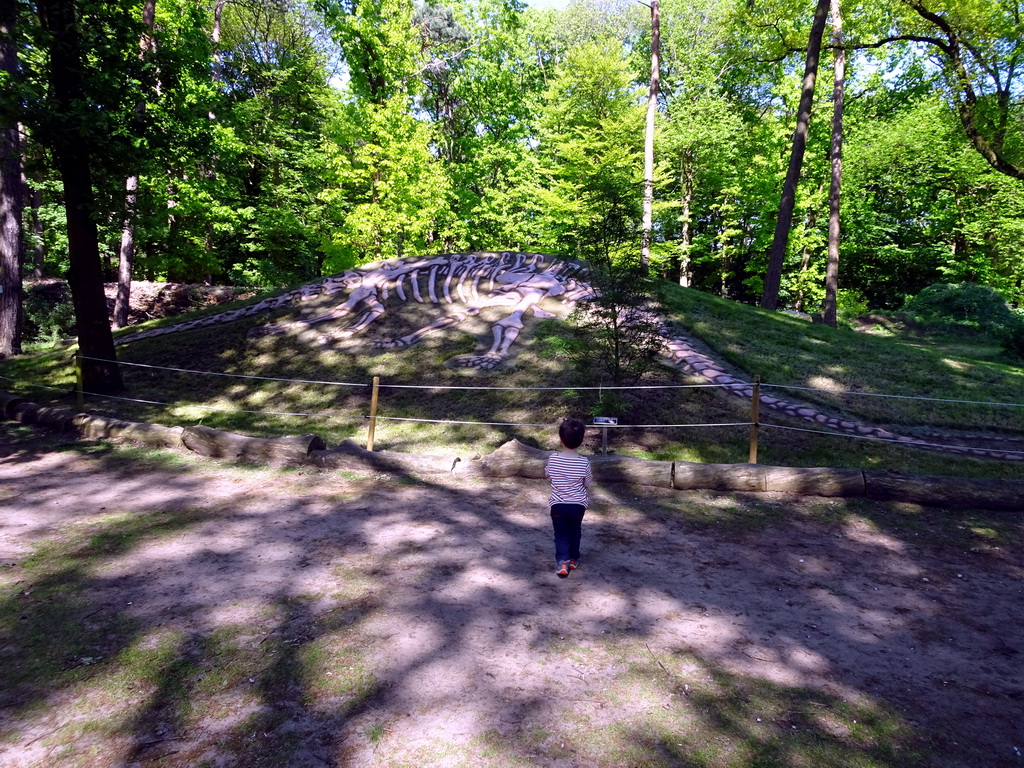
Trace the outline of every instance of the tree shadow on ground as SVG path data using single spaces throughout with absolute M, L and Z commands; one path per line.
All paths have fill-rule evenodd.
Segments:
M 81 455 L 23 448 L 0 460 L 0 491 L 27 531 L 4 531 L 19 546 L 3 557 L 5 595 L 0 601 L 0 658 L 6 683 L 0 698 L 0 754 L 13 765 L 72 764 L 69 747 L 98 765 L 744 765 L 1012 765 L 1012 714 L 1024 687 L 1014 657 L 1021 644 L 1020 551 L 991 548 L 1020 544 L 1021 517 L 993 519 L 947 512 L 939 529 L 916 509 L 848 502 L 644 491 L 619 485 L 598 489 L 586 522 L 584 566 L 565 581 L 553 576 L 544 484 L 531 481 L 427 481 L 407 476 L 252 471 L 127 461 L 112 451 Z

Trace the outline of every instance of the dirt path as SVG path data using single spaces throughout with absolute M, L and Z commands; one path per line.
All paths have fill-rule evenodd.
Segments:
M 1024 558 L 1018 546 L 1024 527 L 1020 514 L 982 522 L 974 515 L 854 502 L 654 492 L 641 497 L 627 487 L 600 488 L 585 522 L 584 564 L 565 581 L 554 577 L 544 484 L 241 470 L 203 465 L 189 458 L 143 462 L 100 448 L 86 455 L 0 434 L 0 679 L 18 681 L 0 690 L 1 765 L 578 766 L 757 765 L 1024 766 Z M 31 654 L 51 655 L 58 638 L 70 648 L 28 675 Z M 39 632 L 56 638 L 40 646 Z

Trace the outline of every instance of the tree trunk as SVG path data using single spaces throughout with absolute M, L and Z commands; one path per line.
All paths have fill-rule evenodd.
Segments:
M 674 463 L 673 487 L 678 490 L 704 489 L 722 491 L 783 492 L 832 497 L 856 497 L 865 495 L 864 472 L 854 469 L 812 468 L 795 468 L 748 464 L 731 465 L 727 464 L 706 464 L 678 461 Z
M 990 61 L 988 66 L 983 62 L 974 62 L 973 67 L 963 59 L 962 47 L 973 48 L 963 40 L 944 14 L 931 11 L 915 0 L 908 0 L 907 4 L 921 17 L 938 28 L 946 38 L 945 43 L 929 38 L 925 41 L 936 46 L 944 53 L 949 63 L 948 71 L 952 74 L 950 89 L 961 124 L 977 152 L 997 171 L 1016 179 L 1024 180 L 1024 167 L 1013 162 L 1003 153 L 1004 129 L 1010 117 L 1009 111 L 1013 102 L 1011 95 L 1018 89 L 1012 82 L 1019 71 L 1016 60 L 1005 70 Z M 972 69 L 976 72 L 979 66 L 994 76 L 998 117 L 1001 129 L 991 136 L 984 135 L 977 123 L 978 94 L 972 81 Z M 993 101 L 982 96 L 984 104 L 989 107 Z M 1018 25 L 1020 10 L 1017 6 L 1016 13 Z
M 126 179 L 126 190 L 124 224 L 122 232 L 119 254 L 117 287 L 112 327 L 117 329 L 127 327 L 130 304 L 130 291 L 135 252 L 135 224 L 137 193 L 139 178 L 137 174 Z
M 24 193 L 21 161 L 19 128 L 15 119 L 8 124 L 0 125 L 0 358 L 21 353 L 22 297 L 21 270 L 24 257 L 23 223 Z M 0 71 L 11 81 L 17 76 L 18 56 L 14 36 L 18 8 L 15 3 L 1 2 L 0 7 Z
M 690 252 L 692 244 L 692 232 L 691 211 L 695 185 L 694 158 L 688 157 L 683 160 L 680 172 L 681 195 L 680 202 L 680 253 L 678 282 L 681 287 L 690 287 L 692 283 L 692 265 L 690 257 Z
M 122 328 L 127 326 L 130 303 L 130 290 L 135 254 L 135 235 L 137 192 L 139 181 L 138 173 L 127 178 L 125 186 L 125 213 L 119 255 L 117 287 L 113 321 L 113 328 Z M 155 51 L 155 39 L 153 35 L 155 24 L 155 10 L 156 0 L 145 0 L 142 13 L 142 18 L 145 29 L 140 38 L 139 59 L 143 60 Z M 145 101 L 141 100 L 135 105 L 136 121 L 141 125 L 146 107 Z
M 34 259 L 33 276 L 37 279 L 42 278 L 44 273 L 45 259 L 44 228 L 39 212 L 42 206 L 43 198 L 41 187 L 34 187 L 31 193 L 31 201 L 34 243 Z
M 829 204 L 828 255 L 823 313 L 824 323 L 832 327 L 837 327 L 837 299 L 838 289 L 839 249 L 841 230 L 840 203 L 842 172 L 843 117 L 845 82 L 845 51 L 843 43 L 840 0 L 832 0 L 833 38 L 835 51 L 834 74 L 833 115 L 831 146 L 831 172 Z
M 211 35 L 211 41 L 213 49 L 213 58 L 212 81 L 215 85 L 219 84 L 223 78 L 223 68 L 222 57 L 220 49 L 222 13 L 227 0 L 217 0 L 214 10 L 214 23 Z M 215 119 L 215 114 L 211 111 L 208 117 L 212 120 Z
M 641 264 L 644 274 L 648 274 L 650 261 L 650 248 L 653 224 L 654 146 L 655 120 L 660 77 L 659 57 L 660 53 L 660 35 L 659 0 L 651 0 L 652 40 L 651 75 L 646 117 L 644 163 L 645 169 L 643 199 L 643 218 L 641 238 Z
M 775 310 L 777 306 L 782 274 L 795 201 L 796 186 L 800 177 L 809 128 L 822 38 L 829 8 L 830 0 L 818 0 L 809 40 L 801 95 L 797 113 L 797 124 L 793 138 L 791 155 L 781 197 L 779 211 L 769 263 L 765 276 L 761 308 Z
M 86 391 L 103 394 L 123 389 L 107 313 L 100 256 L 90 167 L 89 128 L 71 117 L 82 110 L 84 99 L 82 55 L 74 0 L 40 0 L 37 4 L 43 27 L 50 36 L 50 85 L 58 113 L 65 117 L 66 124 L 57 129 L 49 138 L 64 188 L 70 268 L 68 276 L 75 312 L 82 366 L 83 385 Z

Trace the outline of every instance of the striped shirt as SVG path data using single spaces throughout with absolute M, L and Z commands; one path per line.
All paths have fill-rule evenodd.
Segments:
M 588 505 L 587 487 L 592 479 L 592 473 L 589 460 L 585 456 L 575 455 L 568 455 L 556 452 L 549 457 L 545 467 L 545 474 L 551 481 L 551 493 L 549 501 L 551 505 L 561 503 L 581 504 L 585 509 Z

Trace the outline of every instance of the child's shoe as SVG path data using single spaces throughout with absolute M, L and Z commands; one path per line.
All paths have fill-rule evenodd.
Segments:
M 574 570 L 578 567 L 579 563 L 579 561 L 574 559 L 569 559 L 568 564 L 569 570 Z
M 569 572 L 570 566 L 569 561 L 561 561 L 559 564 L 559 570 L 556 572 L 558 576 L 563 578 L 567 576 Z

